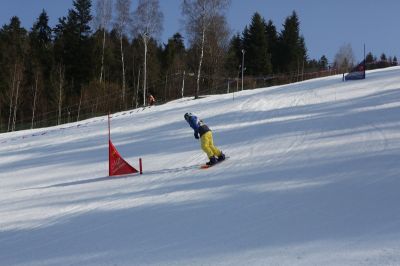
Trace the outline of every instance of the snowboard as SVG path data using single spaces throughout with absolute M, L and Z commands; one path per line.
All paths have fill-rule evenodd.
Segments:
M 225 161 L 230 157 L 228 156 L 227 155 L 223 161 L 219 161 L 215 164 L 214 165 L 210 165 L 204 164 L 200 165 L 200 169 L 207 169 L 215 166 Z

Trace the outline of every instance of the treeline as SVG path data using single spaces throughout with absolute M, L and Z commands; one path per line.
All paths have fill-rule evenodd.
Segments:
M 366 55 L 365 61 L 366 65 L 366 69 L 369 70 L 375 69 L 388 67 L 392 66 L 396 66 L 398 65 L 398 61 L 396 56 L 392 57 L 391 56 L 387 57 L 385 53 L 382 53 L 379 59 L 370 52 Z
M 149 94 L 154 95 L 158 103 L 186 96 L 198 97 L 203 94 L 224 93 L 234 90 L 252 88 L 295 81 L 307 78 L 307 73 L 315 71 L 327 71 L 328 61 L 324 55 L 318 60 L 309 60 L 304 38 L 300 33 L 300 21 L 295 11 L 287 17 L 279 33 L 271 20 L 267 21 L 258 13 L 254 14 L 248 26 L 232 37 L 225 14 L 230 4 L 230 0 L 183 0 L 181 5 L 185 34 L 177 33 L 170 37 L 166 43 L 161 44 L 158 38 L 162 30 L 163 17 L 158 0 L 139 0 L 135 9 L 131 11 L 131 0 L 74 0 L 66 16 L 59 19 L 55 27 L 49 27 L 49 15 L 44 9 L 29 30 L 22 28 L 19 17 L 12 17 L 9 24 L 3 25 L 0 32 L 0 132 L 62 124 L 112 112 L 145 106 Z
M 339 48 L 339 50 L 335 56 L 334 61 L 333 67 L 338 70 L 339 73 L 346 73 L 350 71 L 361 62 L 357 62 L 355 58 L 353 50 L 350 44 L 345 44 Z M 379 68 L 383 68 L 393 66 L 397 66 L 398 64 L 396 55 L 393 57 L 389 56 L 388 59 L 384 52 L 382 53 L 379 59 L 370 52 L 365 56 L 365 66 L 366 70 L 370 70 Z

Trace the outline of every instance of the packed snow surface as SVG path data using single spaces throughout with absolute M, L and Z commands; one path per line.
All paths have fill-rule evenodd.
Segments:
M 0 265 L 400 265 L 400 66 L 387 69 L 367 72 L 366 80 L 342 82 L 340 75 L 285 85 L 206 97 L 196 100 L 185 98 L 159 106 L 112 114 L 110 137 L 124 159 L 137 168 L 139 158 L 143 159 L 144 174 L 108 178 L 108 117 L 100 117 L 63 126 L 0 134 Z M 229 156 L 228 160 L 212 168 L 203 170 L 198 166 L 208 160 L 183 117 L 186 112 L 196 113 L 213 131 L 215 144 Z

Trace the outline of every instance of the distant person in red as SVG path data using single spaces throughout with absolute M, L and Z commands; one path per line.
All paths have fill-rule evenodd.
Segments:
M 148 100 L 149 107 L 150 106 L 154 105 L 156 100 L 155 99 L 153 95 L 151 94 L 150 94 Z

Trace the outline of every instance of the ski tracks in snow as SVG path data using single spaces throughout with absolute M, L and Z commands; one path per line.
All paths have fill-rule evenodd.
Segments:
M 269 159 L 262 161 L 261 166 L 267 167 L 271 165 L 279 165 L 289 160 L 294 156 L 293 152 L 303 145 L 309 132 L 308 130 L 300 130 L 291 125 L 292 121 L 300 120 L 305 117 L 296 111 L 302 108 L 306 105 L 307 98 L 300 92 L 293 91 L 290 95 L 277 92 L 273 89 L 268 92 L 257 93 L 250 96 L 238 105 L 237 109 L 241 112 L 252 112 L 251 121 L 236 121 L 237 125 L 244 127 L 255 124 L 264 130 L 263 140 L 250 138 L 252 136 L 243 136 L 246 140 L 244 145 L 249 146 L 248 154 L 242 154 L 240 160 L 246 160 L 246 158 L 257 158 L 261 156 Z

